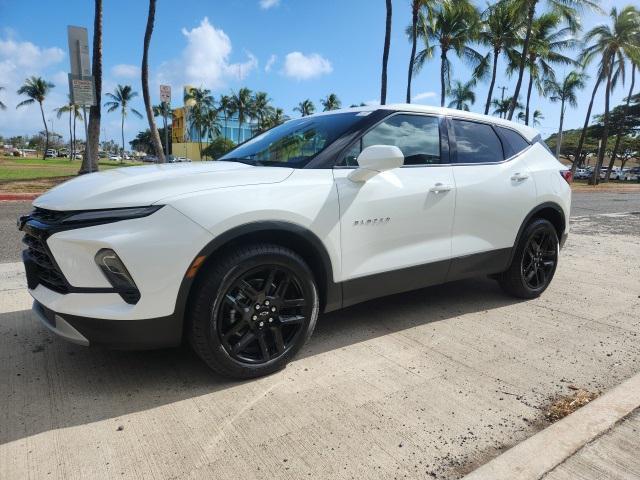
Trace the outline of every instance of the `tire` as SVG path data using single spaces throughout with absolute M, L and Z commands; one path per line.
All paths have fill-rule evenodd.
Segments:
M 529 299 L 536 298 L 544 292 L 553 278 L 557 267 L 559 251 L 559 243 L 555 227 L 546 219 L 536 219 L 527 225 L 516 247 L 512 261 L 508 269 L 499 276 L 498 281 L 502 289 L 508 294 L 518 298 Z M 535 248 L 539 244 L 541 248 Z
M 222 375 L 238 379 L 252 378 L 270 374 L 283 368 L 306 342 L 313 332 L 319 312 L 319 296 L 313 273 L 301 257 L 289 249 L 274 244 L 255 244 L 236 248 L 223 254 L 203 272 L 193 294 L 188 322 L 188 337 L 192 347 L 211 369 Z

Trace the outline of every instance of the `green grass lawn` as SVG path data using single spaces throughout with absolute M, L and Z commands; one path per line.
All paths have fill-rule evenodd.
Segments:
M 48 178 L 75 176 L 81 166 L 81 160 L 71 160 L 62 158 L 50 159 L 45 160 L 33 158 L 5 157 L 0 157 L 0 182 L 32 180 Z M 99 164 L 100 170 L 138 165 L 142 163 L 126 161 L 122 163 L 105 160 L 101 160 Z

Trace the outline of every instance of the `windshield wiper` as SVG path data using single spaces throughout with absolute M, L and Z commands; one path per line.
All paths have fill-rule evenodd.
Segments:
M 253 160 L 246 158 L 241 158 L 233 157 L 231 158 L 222 158 L 218 161 L 224 161 L 240 163 L 246 164 L 252 166 L 263 166 L 261 162 L 254 160 Z

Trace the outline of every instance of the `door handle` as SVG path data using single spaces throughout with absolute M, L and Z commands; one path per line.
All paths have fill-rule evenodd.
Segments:
M 430 192 L 438 194 L 442 192 L 446 192 L 452 190 L 453 187 L 450 185 L 446 185 L 442 183 L 439 182 L 429 189 L 429 193 Z
M 529 175 L 520 173 L 515 173 L 512 177 L 511 175 L 511 180 L 515 182 L 521 182 L 529 178 Z

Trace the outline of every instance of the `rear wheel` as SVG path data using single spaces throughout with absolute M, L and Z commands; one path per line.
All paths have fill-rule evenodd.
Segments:
M 290 250 L 276 245 L 262 244 L 239 248 L 225 255 L 209 270 L 195 292 L 190 321 L 189 337 L 194 350 L 212 369 L 224 375 L 236 378 L 250 378 L 268 374 L 283 368 L 309 338 L 317 320 L 319 306 L 317 290 L 312 273 L 302 258 Z
M 555 227 L 546 219 L 536 219 L 527 226 L 516 248 L 512 262 L 508 270 L 500 275 L 498 281 L 504 291 L 516 297 L 529 299 L 538 297 L 549 285 L 555 273 L 558 260 L 559 244 Z

